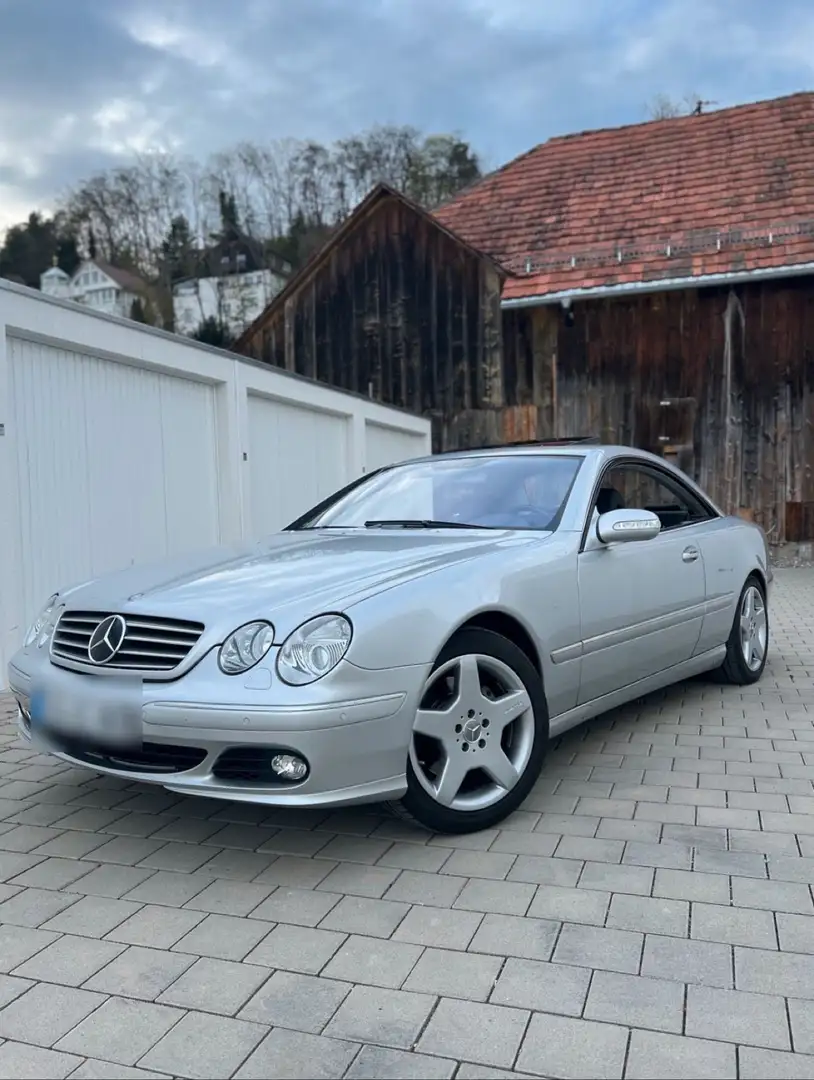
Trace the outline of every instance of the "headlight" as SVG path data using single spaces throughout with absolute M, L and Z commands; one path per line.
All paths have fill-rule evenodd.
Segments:
M 240 674 L 250 669 L 265 656 L 273 643 L 274 629 L 270 624 L 264 621 L 256 621 L 244 625 L 231 633 L 221 646 L 218 656 L 219 666 L 224 673 L 229 675 Z
M 336 667 L 344 656 L 351 642 L 352 630 L 350 622 L 340 614 L 326 614 L 314 618 L 303 624 L 288 637 L 280 649 L 277 659 L 277 672 L 282 681 L 291 685 L 304 685 L 318 680 Z
M 28 647 L 36 641 L 38 649 L 43 647 L 51 637 L 55 626 L 57 609 L 59 598 L 58 594 L 54 594 L 31 625 L 24 640 L 24 646 Z

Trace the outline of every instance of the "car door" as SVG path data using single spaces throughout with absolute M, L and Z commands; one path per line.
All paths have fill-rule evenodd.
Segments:
M 631 461 L 612 465 L 601 478 L 599 493 L 590 511 L 591 521 L 578 561 L 578 585 L 581 621 L 582 661 L 579 704 L 587 703 L 689 659 L 695 652 L 703 624 L 706 594 L 705 564 L 699 539 L 709 514 L 692 493 L 670 474 L 651 466 Z M 595 522 L 600 512 L 618 508 L 647 509 L 657 513 L 663 525 L 659 536 L 650 540 L 603 544 L 595 538 Z

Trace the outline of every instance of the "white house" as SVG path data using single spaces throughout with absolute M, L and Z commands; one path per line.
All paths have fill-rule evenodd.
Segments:
M 45 295 L 59 299 L 69 299 L 83 304 L 96 312 L 130 318 L 133 302 L 137 300 L 144 300 L 146 283 L 135 274 L 111 265 L 99 259 L 83 261 L 71 277 L 55 265 L 40 276 L 40 289 Z
M 268 268 L 255 268 L 216 276 L 183 279 L 173 286 L 174 329 L 177 333 L 189 336 L 193 334 L 204 320 L 213 318 L 223 323 L 234 338 L 239 336 L 254 319 L 265 309 L 272 299 L 283 287 L 287 279 L 285 275 Z

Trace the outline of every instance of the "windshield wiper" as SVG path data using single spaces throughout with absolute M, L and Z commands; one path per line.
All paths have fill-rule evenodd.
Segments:
M 366 528 L 401 528 L 424 529 L 439 528 L 462 529 L 474 529 L 489 528 L 489 526 L 483 526 L 469 523 L 430 519 L 372 519 L 364 522 Z

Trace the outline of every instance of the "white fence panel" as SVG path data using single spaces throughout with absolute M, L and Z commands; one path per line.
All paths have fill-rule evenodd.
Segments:
M 58 587 L 166 554 L 259 537 L 280 528 L 318 501 L 366 471 L 430 451 L 430 422 L 153 328 L 91 312 L 74 303 L 55 300 L 7 282 L 0 282 L 0 688 L 5 683 L 5 664 L 41 603 Z

